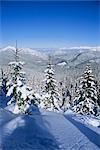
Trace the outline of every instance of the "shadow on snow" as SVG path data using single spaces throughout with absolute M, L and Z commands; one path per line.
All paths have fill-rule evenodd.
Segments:
M 90 141 L 100 148 L 100 135 L 95 132 L 83 124 L 79 122 L 75 121 L 77 120 L 72 119 L 70 115 L 65 116 L 64 114 L 64 117 L 68 120 L 82 132 Z
M 39 111 L 39 115 L 36 115 L 36 117 L 32 116 L 22 115 L 15 118 L 16 119 L 14 122 L 14 119 L 5 125 L 7 127 L 3 129 L 5 133 L 5 130 L 9 128 L 9 131 L 4 138 L 5 139 L 2 139 L 1 149 L 6 150 L 57 150 L 59 149 L 59 145 L 58 143 L 53 136 L 48 130 L 44 124 L 42 117 L 40 113 Z

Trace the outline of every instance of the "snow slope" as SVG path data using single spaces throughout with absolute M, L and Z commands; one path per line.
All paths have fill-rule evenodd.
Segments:
M 0 109 L 0 150 L 99 150 L 100 148 L 100 144 L 99 140 L 100 140 L 99 132 L 99 128 L 86 125 L 82 124 L 82 122 L 78 122 L 75 118 L 75 114 L 68 114 L 64 115 L 51 112 L 46 112 L 42 111 L 41 113 L 38 111 L 34 113 L 35 114 L 30 116 L 24 115 L 15 115 L 11 113 L 6 110 Z

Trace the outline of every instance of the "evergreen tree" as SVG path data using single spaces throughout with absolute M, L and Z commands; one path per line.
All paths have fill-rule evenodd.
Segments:
M 2 79 L 1 77 L 2 81 L 2 88 L 5 94 L 7 94 L 7 84 L 8 78 L 8 74 L 5 74 L 3 69 L 1 68 Z
M 100 108 L 100 81 L 97 82 L 98 92 L 98 101 L 97 102 Z
M 9 63 L 10 69 L 11 69 L 10 73 L 9 82 L 7 83 L 8 89 L 7 96 L 10 96 L 11 98 L 10 102 L 7 104 L 13 103 L 11 102 L 15 102 L 16 106 L 14 111 L 16 112 L 14 113 L 26 113 L 28 110 L 30 106 L 29 104 L 32 99 L 33 99 L 32 92 L 33 91 L 28 90 L 27 86 L 26 85 L 26 81 L 25 72 L 22 71 L 24 63 L 24 62 L 19 61 L 19 58 L 18 53 L 19 51 L 16 46 L 15 55 L 15 61 Z
M 60 108 L 64 111 L 63 112 L 67 111 L 67 109 L 71 108 L 72 102 L 72 97 L 71 93 L 72 95 L 72 90 L 73 86 L 69 78 L 65 77 L 63 81 L 61 83 L 60 81 L 59 91 L 62 91 L 60 93 L 62 101 L 61 102 Z
M 83 75 L 80 79 L 79 85 L 80 83 L 80 85 L 76 92 L 76 96 L 77 95 L 74 100 L 74 106 L 73 108 L 75 112 L 82 114 L 88 114 L 86 115 L 92 114 L 96 115 L 97 113 L 97 106 L 98 108 L 97 102 L 98 98 L 97 93 L 97 88 L 95 79 L 90 66 L 86 66 L 86 69 Z
M 3 69 L 1 67 L 1 72 L 0 85 L 0 106 L 3 107 L 7 106 L 7 101 L 6 97 L 7 91 L 7 83 L 8 77 L 7 79 L 7 74 L 5 74 Z
M 17 62 L 16 61 L 14 62 L 10 62 L 9 65 L 11 69 L 11 72 L 9 82 L 7 83 L 8 89 L 7 96 L 11 96 L 12 97 L 11 102 L 14 101 L 17 103 L 18 107 L 22 112 L 25 106 L 26 93 L 23 92 L 27 92 L 25 90 L 25 76 L 24 72 L 21 72 L 23 66 L 23 62 L 19 62 L 21 61 Z
M 57 90 L 57 83 L 55 79 L 54 78 L 54 69 L 53 69 L 51 64 L 49 60 L 49 63 L 46 70 L 45 71 L 46 76 L 45 81 L 45 91 L 44 89 L 45 94 L 43 98 L 43 100 L 41 104 L 41 108 L 42 107 L 47 110 L 55 111 L 59 111 L 60 110 L 59 103 L 60 103 L 59 94 Z
M 67 87 L 66 87 L 62 89 L 62 101 L 61 108 L 64 112 L 68 110 L 66 109 L 69 109 L 71 106 L 71 96 L 70 92 Z

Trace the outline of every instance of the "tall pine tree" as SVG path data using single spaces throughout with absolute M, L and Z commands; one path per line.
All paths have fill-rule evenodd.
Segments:
M 31 101 L 30 97 L 33 98 L 31 94 L 30 96 L 31 91 L 29 91 L 26 85 L 26 81 L 25 72 L 22 71 L 24 63 L 24 62 L 19 61 L 19 58 L 18 53 L 19 51 L 16 45 L 15 54 L 15 61 L 9 63 L 10 68 L 11 70 L 10 74 L 9 81 L 7 84 L 8 88 L 7 96 L 10 96 L 11 98 L 11 99 L 9 103 L 9 104 L 13 102 L 15 102 L 16 105 L 15 106 L 14 112 L 17 113 L 27 113 L 29 108 L 29 104 L 30 102 L 28 101 Z
M 80 79 L 79 85 L 80 84 L 76 92 L 76 96 L 74 100 L 74 108 L 73 106 L 74 111 L 78 113 L 83 114 L 89 115 L 92 114 L 96 115 L 97 113 L 97 109 L 98 105 L 97 102 L 98 98 L 97 93 L 97 88 L 95 79 L 93 74 L 92 71 L 91 67 L 88 65 L 87 64 L 86 69 L 83 75 Z
M 3 69 L 1 67 L 1 71 L 0 84 L 0 106 L 2 107 L 6 107 L 7 105 L 7 100 L 6 96 L 7 92 L 7 84 L 8 78 L 8 74 L 5 74 Z
M 59 94 L 57 90 L 57 83 L 55 79 L 54 78 L 54 73 L 55 75 L 54 70 L 52 67 L 52 65 L 49 59 L 49 62 L 47 66 L 47 69 L 45 71 L 45 75 L 46 77 L 44 81 L 45 81 L 45 91 L 44 89 L 45 96 L 44 94 L 43 99 L 41 103 L 41 107 L 47 110 L 52 111 L 60 111 L 59 103 L 60 104 Z

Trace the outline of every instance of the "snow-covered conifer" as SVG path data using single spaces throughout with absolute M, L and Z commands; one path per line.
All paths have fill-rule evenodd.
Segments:
M 97 82 L 98 92 L 97 91 L 98 95 L 98 101 L 97 102 L 100 108 L 100 81 Z
M 10 70 L 9 82 L 7 83 L 8 89 L 7 96 L 11 97 L 11 99 L 8 104 L 13 103 L 11 102 L 15 102 L 16 106 L 15 111 L 18 111 L 14 113 L 26 113 L 30 106 L 29 104 L 32 99 L 33 99 L 32 92 L 29 90 L 28 89 L 26 83 L 26 76 L 24 71 L 23 73 L 23 68 L 24 62 L 20 61 L 19 62 L 18 50 L 16 47 L 15 54 L 15 61 L 9 63 L 10 68 L 11 72 Z
M 64 112 L 71 107 L 71 96 L 70 92 L 67 87 L 66 87 L 62 89 L 62 101 L 61 108 Z
M 97 106 L 98 108 L 97 101 L 98 100 L 97 91 L 96 82 L 93 74 L 92 71 L 91 67 L 88 65 L 87 64 L 86 69 L 83 75 L 80 79 L 79 85 L 80 84 L 76 92 L 76 96 L 74 100 L 74 106 L 73 108 L 75 112 L 82 114 L 88 114 L 86 115 L 92 114 L 96 115 L 97 113 Z
M 54 78 L 54 73 L 55 75 L 54 70 L 52 67 L 52 65 L 50 61 L 49 62 L 47 68 L 45 71 L 45 75 L 46 77 L 44 81 L 45 81 L 45 88 L 44 93 L 45 93 L 43 97 L 43 99 L 41 103 L 41 107 L 42 107 L 47 110 L 54 111 L 59 111 L 60 109 L 59 105 L 60 101 L 59 94 L 57 90 L 57 83 L 55 79 Z
M 1 72 L 0 85 L 0 103 L 1 107 L 5 107 L 7 104 L 6 93 L 7 95 L 7 83 L 8 77 L 7 79 L 7 74 L 5 74 L 3 69 L 1 67 Z
M 10 62 L 9 64 L 11 71 L 9 79 L 9 82 L 7 83 L 8 89 L 7 96 L 12 97 L 11 101 L 9 102 L 15 101 L 20 111 L 21 110 L 23 113 L 24 111 L 24 110 L 27 104 L 26 101 L 27 96 L 26 93 L 26 83 L 25 74 L 26 73 L 22 72 L 23 65 L 24 63 L 20 61 L 16 62 L 17 61 L 13 62 Z

